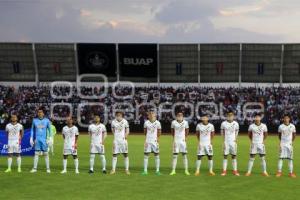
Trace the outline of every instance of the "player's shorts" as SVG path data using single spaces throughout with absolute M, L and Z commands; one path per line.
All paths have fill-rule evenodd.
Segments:
M 235 142 L 231 143 L 227 143 L 225 142 L 223 146 L 223 153 L 224 155 L 228 155 L 230 154 L 235 156 L 236 154 L 237 156 L 237 144 Z
M 35 151 L 39 151 L 48 152 L 48 146 L 46 140 L 46 139 L 44 140 L 36 140 L 35 143 Z
M 173 145 L 173 154 L 184 153 L 188 153 L 187 148 L 186 142 L 174 142 Z
M 21 153 L 21 146 L 19 141 L 11 141 L 9 142 L 8 143 L 8 154 L 12 154 L 14 153 L 18 154 Z
M 93 154 L 105 154 L 105 149 L 104 145 L 98 144 L 100 145 L 92 144 L 90 146 L 90 153 Z
M 157 143 L 148 143 L 146 142 L 144 146 L 144 153 L 157 153 L 155 154 L 159 153 L 159 144 Z
M 293 146 L 290 144 L 281 144 L 280 147 L 279 155 L 280 159 L 293 159 Z
M 64 149 L 63 151 L 63 155 L 73 155 L 73 156 L 77 155 L 77 149 L 73 148 L 74 149 Z
M 252 143 L 250 147 L 250 154 L 254 154 L 253 155 L 257 154 L 264 155 L 266 154 L 265 145 L 263 144 L 256 144 Z
M 209 156 L 213 156 L 213 148 L 211 144 L 207 145 L 203 145 L 199 144 L 198 146 L 197 155 L 200 156 L 205 156 L 205 155 Z
M 128 145 L 127 141 L 125 142 L 121 142 L 123 143 L 118 142 L 114 142 L 113 145 L 113 154 L 127 154 L 128 152 Z

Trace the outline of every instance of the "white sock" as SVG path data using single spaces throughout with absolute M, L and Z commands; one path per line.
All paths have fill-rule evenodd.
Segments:
M 188 170 L 188 162 L 187 155 L 183 155 L 183 163 L 185 170 Z
M 235 158 L 236 159 L 232 159 L 232 166 L 234 171 L 237 171 L 237 159 Z
M 124 158 L 125 170 L 127 170 L 128 172 L 129 168 L 129 157 L 128 156 Z
M 228 160 L 227 159 L 223 159 L 223 171 L 226 171 L 227 170 L 227 166 Z
M 200 171 L 201 164 L 201 160 L 197 160 L 196 163 L 196 171 Z
M 18 156 L 17 158 L 17 162 L 18 168 L 21 168 L 21 156 Z
M 156 168 L 156 172 L 159 172 L 160 164 L 160 158 L 158 154 L 156 157 L 155 155 L 155 162 Z
M 94 168 L 94 164 L 95 154 L 90 154 L 90 169 L 92 172 Z
M 8 157 L 8 161 L 7 159 L 8 163 L 8 169 L 11 169 L 12 161 L 12 157 Z
M 209 168 L 209 172 L 212 172 L 213 170 L 213 160 L 208 160 Z
M 289 166 L 289 172 L 292 173 L 293 173 L 293 160 L 289 160 L 288 164 Z
M 105 155 L 102 155 L 101 153 L 100 157 L 102 164 L 102 170 L 105 171 L 106 169 L 106 160 Z
M 117 161 L 117 157 L 113 157 L 112 162 L 112 170 L 115 171 L 116 169 Z
M 49 157 L 48 153 L 45 153 L 44 157 L 45 156 L 46 169 L 48 169 L 46 170 L 50 169 L 50 166 Z
M 248 168 L 248 173 L 251 173 L 254 162 L 255 158 L 251 158 L 249 159 Z
M 38 153 L 36 153 L 34 157 L 34 164 L 33 168 L 36 169 L 37 169 L 37 168 L 39 157 Z
M 67 159 L 63 159 L 63 170 L 66 171 L 67 169 Z
M 78 158 L 77 158 L 75 159 L 74 160 L 74 164 L 76 172 L 78 170 L 79 162 Z
M 265 157 L 261 157 L 261 164 L 263 173 L 264 173 L 268 172 L 266 170 L 266 162 Z
M 148 164 L 148 158 L 149 156 L 148 155 L 144 155 L 144 172 L 147 172 Z
M 172 170 L 175 171 L 176 170 L 177 160 L 178 155 L 173 155 L 172 166 Z
M 283 160 L 284 159 L 279 159 L 278 162 L 278 172 L 282 172 Z

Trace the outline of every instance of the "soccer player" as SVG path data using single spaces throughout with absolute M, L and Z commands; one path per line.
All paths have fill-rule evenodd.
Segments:
M 95 155 L 98 154 L 100 155 L 100 158 L 102 162 L 102 173 L 106 174 L 106 164 L 105 153 L 104 142 L 107 135 L 107 133 L 105 125 L 100 122 L 100 116 L 98 115 L 94 115 L 94 123 L 90 125 L 89 124 L 88 131 L 91 139 L 90 142 L 90 168 L 89 173 L 94 173 L 94 165 Z
M 285 114 L 283 118 L 283 124 L 280 125 L 278 129 L 279 138 L 280 142 L 280 152 L 278 164 L 278 171 L 276 175 L 276 177 L 281 177 L 282 175 L 282 169 L 283 161 L 284 159 L 288 159 L 289 163 L 288 162 L 289 170 L 289 176 L 296 179 L 296 175 L 293 171 L 293 141 L 295 140 L 296 134 L 296 129 L 294 125 L 290 123 L 290 119 L 289 115 Z
M 116 115 L 116 118 L 112 121 L 111 126 L 112 132 L 114 136 L 113 147 L 113 148 L 112 169 L 110 173 L 111 174 L 116 174 L 117 157 L 119 154 L 123 154 L 124 158 L 125 166 L 125 173 L 130 176 L 129 167 L 128 147 L 127 139 L 129 134 L 129 126 L 128 122 L 124 117 L 124 113 L 120 111 L 117 111 L 115 115 Z
M 53 120 L 51 120 L 51 130 L 52 132 L 51 137 L 49 133 L 48 134 L 49 139 L 48 152 L 51 152 L 52 156 L 54 155 L 54 138 L 57 132 L 56 128 L 53 124 Z
M 215 131 L 214 126 L 213 124 L 209 123 L 209 118 L 206 114 L 201 117 L 202 122 L 197 125 L 196 130 L 196 135 L 198 139 L 198 149 L 196 165 L 196 169 L 195 176 L 199 176 L 200 174 L 201 161 L 203 156 L 207 156 L 208 157 L 209 171 L 209 175 L 214 176 L 215 174 L 213 171 L 213 151 L 212 140 L 214 136 Z
M 184 112 L 180 111 L 176 113 L 176 120 L 173 120 L 171 124 L 171 133 L 173 136 L 173 151 L 172 170 L 170 174 L 171 175 L 176 175 L 176 169 L 178 154 L 181 153 L 183 157 L 183 162 L 185 170 L 185 175 L 190 175 L 189 171 L 188 170 L 187 148 L 186 142 L 188 134 L 189 134 L 189 127 L 188 123 L 184 118 L 183 113 Z
M 221 135 L 223 135 L 224 140 L 223 149 L 223 153 L 224 157 L 223 162 L 223 171 L 221 175 L 221 176 L 225 176 L 227 173 L 227 158 L 230 153 L 232 159 L 233 175 L 238 176 L 239 176 L 239 174 L 237 170 L 237 162 L 236 158 L 237 152 L 237 138 L 239 131 L 239 124 L 235 121 L 234 120 L 234 113 L 232 112 L 228 112 L 227 115 L 227 120 L 221 123 Z
M 63 127 L 62 131 L 62 135 L 64 140 L 63 161 L 63 169 L 61 172 L 61 174 L 63 174 L 67 173 L 67 161 L 68 155 L 72 155 L 74 160 L 75 169 L 75 173 L 78 174 L 79 174 L 79 172 L 78 168 L 79 162 L 77 154 L 77 148 L 79 133 L 78 128 L 73 124 L 74 122 L 72 117 L 71 116 L 67 118 L 67 122 L 66 120 L 67 125 Z
M 51 124 L 49 119 L 45 117 L 44 111 L 43 108 L 39 108 L 37 113 L 38 117 L 33 119 L 31 130 L 30 142 L 31 146 L 34 146 L 35 150 L 34 163 L 33 170 L 32 168 L 31 173 L 35 173 L 37 172 L 37 168 L 39 157 L 39 155 L 44 155 L 45 158 L 46 168 L 47 173 L 51 173 L 49 160 L 48 149 L 49 140 L 46 138 L 48 138 L 48 134 L 51 135 Z
M 7 134 L 8 134 L 8 167 L 6 171 L 5 172 L 7 173 L 11 172 L 12 159 L 13 155 L 14 154 L 15 154 L 17 158 L 18 171 L 20 174 L 21 170 L 21 155 L 20 157 L 21 149 L 21 141 L 23 134 L 23 127 L 19 122 L 18 124 L 18 119 L 16 114 L 12 114 L 11 117 L 11 122 L 8 124 L 7 124 L 5 129 Z
M 251 174 L 252 169 L 256 154 L 259 154 L 261 159 L 262 173 L 262 175 L 267 177 L 269 176 L 266 169 L 266 165 L 265 154 L 266 154 L 264 142 L 267 137 L 267 127 L 265 124 L 261 123 L 261 116 L 258 112 L 255 116 L 254 123 L 249 126 L 248 131 L 248 135 L 251 141 L 250 156 L 250 157 L 248 165 L 248 170 L 245 176 L 250 176 Z
M 160 175 L 159 166 L 160 168 L 159 148 L 159 138 L 161 134 L 161 126 L 160 122 L 156 119 L 156 112 L 151 110 L 148 114 L 148 119 L 144 124 L 144 133 L 146 136 L 146 140 L 144 146 L 144 170 L 142 174 L 143 175 L 147 175 L 148 173 L 148 163 L 149 155 L 150 153 L 154 153 L 155 159 L 156 171 L 156 175 Z

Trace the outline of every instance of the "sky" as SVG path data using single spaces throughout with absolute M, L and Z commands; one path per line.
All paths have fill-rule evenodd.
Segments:
M 140 43 L 144 42 L 149 43 L 236 43 L 242 42 L 257 43 L 293 43 L 300 42 L 300 28 L 299 24 L 300 12 L 300 0 L 295 0 L 0 0 L 0 42 L 107 42 L 120 43 L 129 42 Z

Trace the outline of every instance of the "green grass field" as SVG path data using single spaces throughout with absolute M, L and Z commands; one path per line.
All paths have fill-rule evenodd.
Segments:
M 222 165 L 222 137 L 216 136 L 214 140 L 214 168 L 217 175 L 213 177 L 208 176 L 207 171 L 207 158 L 204 159 L 201 169 L 202 174 L 198 178 L 193 175 L 186 177 L 183 173 L 181 155 L 178 160 L 177 176 L 169 176 L 172 156 L 171 153 L 172 140 L 170 136 L 162 136 L 160 141 L 161 163 L 161 168 L 162 176 L 158 176 L 154 175 L 154 160 L 151 155 L 149 162 L 149 176 L 142 176 L 141 174 L 143 167 L 143 150 L 144 136 L 131 135 L 128 140 L 129 146 L 130 167 L 131 173 L 130 177 L 124 174 L 123 162 L 123 158 L 119 156 L 118 163 L 117 175 L 104 175 L 101 173 L 101 163 L 99 158 L 95 160 L 95 174 L 91 175 L 87 174 L 89 167 L 89 137 L 86 135 L 81 135 L 79 139 L 78 153 L 80 164 L 80 175 L 74 173 L 73 161 L 70 156 L 68 163 L 68 174 L 63 175 L 59 174 L 62 169 L 62 138 L 57 134 L 55 144 L 55 155 L 50 157 L 52 174 L 46 174 L 45 169 L 44 159 L 40 158 L 38 174 L 30 174 L 29 172 L 32 167 L 33 158 L 29 157 L 24 157 L 22 161 L 22 168 L 23 172 L 19 175 L 16 171 L 16 160 L 13 161 L 13 172 L 9 174 L 4 174 L 7 164 L 6 157 L 0 157 L 0 199 L 74 199 L 141 199 L 146 200 L 161 199 L 165 200 L 170 199 L 174 200 L 179 199 L 279 199 L 298 199 L 300 195 L 300 177 L 295 179 L 287 178 L 287 162 L 284 162 L 284 177 L 278 178 L 274 176 L 277 167 L 278 149 L 278 139 L 274 136 L 269 136 L 266 142 L 267 158 L 267 167 L 271 177 L 261 177 L 260 159 L 257 157 L 254 164 L 253 173 L 252 177 L 247 177 L 243 176 L 247 168 L 249 145 L 249 139 L 245 136 L 240 136 L 238 143 L 239 150 L 238 159 L 238 167 L 242 176 L 236 178 L 230 173 L 225 177 L 220 176 Z M 189 159 L 189 167 L 192 175 L 195 167 L 196 152 L 197 144 L 195 136 L 190 136 L 188 141 Z M 300 171 L 300 162 L 299 155 L 300 143 L 297 139 L 294 147 L 295 155 L 294 168 L 296 173 Z M 111 150 L 112 138 L 110 135 L 106 141 L 106 157 L 109 171 L 111 168 Z M 231 163 L 230 159 L 228 165 L 231 170 Z

